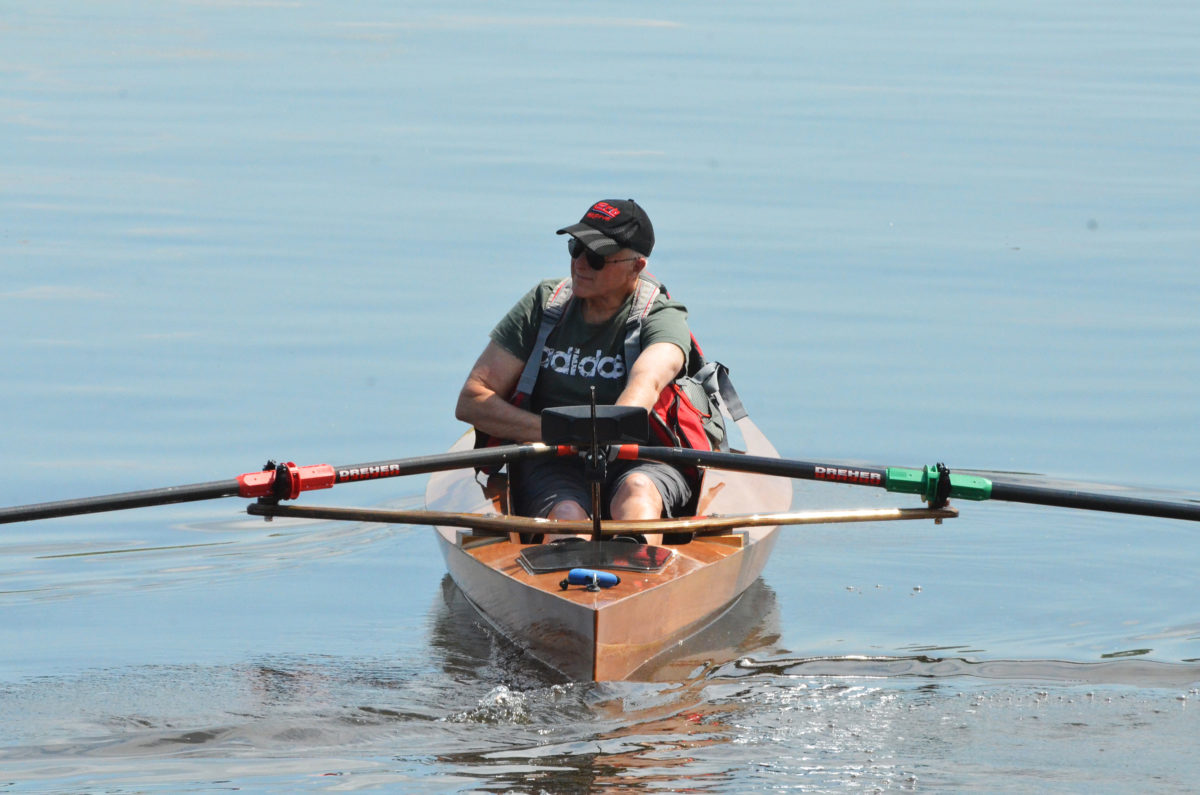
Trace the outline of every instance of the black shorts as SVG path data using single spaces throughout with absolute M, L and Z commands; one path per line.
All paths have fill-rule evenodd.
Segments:
M 575 501 L 591 514 L 591 490 L 584 471 L 584 461 L 578 457 L 563 458 L 543 458 L 514 462 L 512 476 L 512 495 L 517 514 L 546 518 L 555 504 L 567 500 Z M 625 479 L 635 472 L 645 474 L 656 486 L 663 501 L 665 517 L 675 517 L 688 506 L 692 498 L 693 484 L 679 470 L 667 464 L 653 461 L 629 461 L 619 460 L 608 464 L 607 477 L 601 488 L 603 507 L 602 518 L 610 518 L 610 499 Z

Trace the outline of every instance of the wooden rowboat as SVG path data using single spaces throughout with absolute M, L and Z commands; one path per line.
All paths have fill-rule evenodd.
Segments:
M 475 534 L 470 528 L 435 526 L 436 535 L 448 570 L 457 586 L 485 620 L 535 658 L 575 680 L 607 681 L 636 678 L 656 659 L 705 628 L 728 609 L 761 574 L 775 543 L 778 526 L 747 527 L 655 547 L 618 540 L 583 541 L 568 545 L 525 544 L 515 532 L 506 536 Z M 703 472 L 696 513 L 701 516 L 784 512 L 791 506 L 792 485 L 786 478 L 712 469 Z M 500 477 L 484 478 L 467 469 L 433 473 L 425 493 L 428 510 L 485 514 L 505 512 L 506 485 Z M 616 572 L 620 581 L 614 586 L 593 591 L 581 586 L 562 587 L 570 562 Z M 749 454 L 778 458 L 776 449 L 747 417 L 737 422 Z M 538 550 L 559 558 L 562 568 L 542 571 Z M 470 449 L 474 439 L 469 432 L 451 450 Z M 634 570 L 644 563 L 662 565 L 654 570 Z

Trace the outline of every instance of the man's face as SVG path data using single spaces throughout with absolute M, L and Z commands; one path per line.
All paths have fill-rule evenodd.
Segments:
M 623 297 L 631 292 L 636 283 L 637 277 L 643 266 L 644 259 L 631 249 L 626 248 L 605 257 L 605 266 L 598 271 L 590 265 L 585 252 L 581 250 L 579 254 L 571 259 L 571 273 L 573 281 L 573 293 L 583 299 L 610 296 L 615 297 Z

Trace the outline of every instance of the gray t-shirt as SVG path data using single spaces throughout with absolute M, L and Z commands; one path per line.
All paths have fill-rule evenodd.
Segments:
M 591 324 L 584 321 L 578 299 L 571 300 L 563 317 L 547 340 L 530 408 L 537 413 L 547 407 L 586 404 L 590 402 L 590 387 L 595 385 L 597 404 L 614 404 L 624 387 L 629 364 L 624 361 L 625 324 L 632 302 L 631 295 L 613 317 L 604 323 Z M 541 282 L 521 298 L 491 332 L 490 339 L 523 361 L 532 353 L 548 297 L 562 279 L 550 279 Z M 685 307 L 659 293 L 642 323 L 641 349 L 661 341 L 676 344 L 687 358 L 691 340 Z

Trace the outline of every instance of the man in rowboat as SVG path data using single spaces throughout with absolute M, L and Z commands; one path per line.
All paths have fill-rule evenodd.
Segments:
M 556 231 L 569 236 L 571 298 L 544 344 L 531 395 L 515 396 L 527 362 L 535 350 L 544 312 L 555 290 L 565 286 L 559 278 L 542 281 L 519 300 L 490 333 L 491 340 L 469 373 L 458 400 L 455 417 L 492 436 L 517 442 L 541 441 L 541 409 L 589 403 L 591 387 L 595 387 L 597 403 L 644 407 L 650 411 L 664 388 L 685 371 L 691 339 L 685 307 L 659 293 L 642 321 L 640 352 L 634 362 L 624 362 L 625 325 L 639 280 L 654 245 L 654 229 L 644 209 L 631 199 L 600 201 L 590 207 L 579 222 Z M 678 469 L 655 461 L 619 461 L 611 463 L 603 489 L 610 518 L 626 520 L 671 517 L 691 500 L 693 485 Z M 589 518 L 590 492 L 580 458 L 519 461 L 513 473 L 515 510 L 517 514 L 563 520 L 583 520 Z

